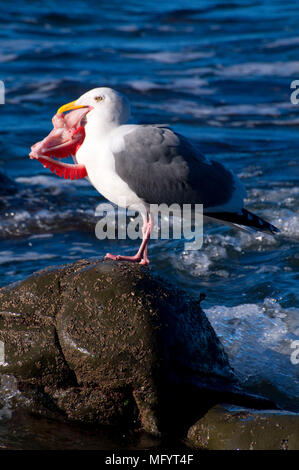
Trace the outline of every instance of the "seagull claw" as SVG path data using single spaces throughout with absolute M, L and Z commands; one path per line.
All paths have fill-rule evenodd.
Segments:
M 107 253 L 104 258 L 105 259 L 118 260 L 119 256 L 118 255 L 114 255 L 110 253 Z
M 130 256 L 114 255 L 110 253 L 107 253 L 104 258 L 105 259 L 110 259 L 114 261 L 120 261 L 135 262 L 141 264 L 139 265 L 144 265 L 144 266 L 149 264 L 149 260 L 146 256 L 146 258 L 143 258 L 139 255 Z
M 147 255 L 148 247 L 148 242 L 153 222 L 151 214 L 149 214 L 149 221 L 145 220 L 145 224 L 142 229 L 143 235 L 142 242 L 139 249 L 137 253 L 133 256 L 114 255 L 108 252 L 103 259 L 110 259 L 114 261 L 121 261 L 134 262 L 144 266 L 148 265 L 150 261 L 149 260 Z
M 145 266 L 149 264 L 149 260 L 148 258 L 144 259 L 143 257 L 139 263 L 140 265 Z

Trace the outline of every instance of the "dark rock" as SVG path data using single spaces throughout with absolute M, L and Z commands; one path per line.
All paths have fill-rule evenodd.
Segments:
M 187 444 L 192 447 L 198 449 L 223 450 L 299 450 L 299 414 L 290 412 L 274 411 L 259 411 L 251 409 L 232 407 L 228 405 L 218 405 L 209 410 L 208 413 L 191 427 L 188 433 L 187 440 Z
M 192 410 L 192 421 L 206 410 L 211 401 L 211 393 L 236 393 L 238 387 L 234 383 L 233 374 L 222 346 L 198 303 L 186 297 L 185 293 L 172 288 L 150 274 L 147 269 L 129 264 L 106 262 L 89 262 L 83 260 L 72 265 L 39 272 L 22 282 L 0 290 L 0 339 L 4 344 L 5 356 L 0 367 L 0 376 L 17 378 L 19 389 L 37 411 L 81 422 L 112 424 L 126 423 L 133 427 L 140 421 L 144 429 L 154 434 L 171 425 L 179 427 L 182 419 L 187 417 L 186 409 Z M 174 411 L 180 404 L 181 418 Z
M 88 262 L 84 260 L 69 266 L 41 271 L 24 281 L 0 290 L 0 341 L 4 344 L 5 356 L 0 365 L 0 373 L 6 382 L 15 377 L 22 397 L 14 393 L 15 400 L 21 398 L 21 406 L 30 404 L 30 409 L 49 416 L 62 417 L 75 421 L 105 424 L 125 424 L 133 428 L 140 421 L 144 429 L 156 435 L 160 430 L 185 432 L 194 420 L 205 413 L 209 408 L 224 399 L 233 402 L 256 406 L 266 404 L 255 397 L 246 397 L 234 381 L 234 377 L 223 349 L 198 302 L 187 298 L 183 292 L 170 287 L 141 267 L 128 264 L 107 262 Z

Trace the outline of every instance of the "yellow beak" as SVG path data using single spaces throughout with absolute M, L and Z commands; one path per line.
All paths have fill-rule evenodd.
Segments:
M 62 106 L 58 109 L 57 114 L 59 114 L 63 113 L 67 111 L 73 110 L 86 107 L 87 106 L 81 105 L 76 105 L 76 100 Z

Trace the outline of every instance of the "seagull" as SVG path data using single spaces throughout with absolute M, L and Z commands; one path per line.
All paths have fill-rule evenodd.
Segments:
M 96 190 L 113 203 L 122 207 L 139 210 L 143 217 L 142 241 L 137 253 L 133 256 L 106 254 L 105 259 L 129 261 L 145 265 L 149 264 L 148 251 L 148 243 L 154 223 L 150 208 L 151 204 L 202 204 L 204 216 L 226 224 L 274 234 L 280 231 L 276 227 L 244 208 L 244 201 L 247 192 L 240 180 L 220 162 L 205 157 L 200 151 L 197 144 L 193 143 L 182 135 L 162 125 L 129 124 L 131 116 L 129 100 L 122 94 L 112 88 L 100 87 L 88 91 L 76 100 L 60 107 L 53 119 L 53 130 L 44 140 L 32 146 L 30 157 L 38 160 L 46 167 L 61 177 L 75 179 L 87 177 Z M 74 164 L 64 163 L 59 159 L 73 155 Z

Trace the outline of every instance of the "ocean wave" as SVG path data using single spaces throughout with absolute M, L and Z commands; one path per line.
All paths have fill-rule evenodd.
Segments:
M 22 88 L 18 85 L 9 89 L 7 95 L 6 102 L 9 104 L 20 104 L 26 102 L 34 102 L 47 99 L 51 96 L 52 92 L 56 91 L 61 85 L 61 80 L 54 79 L 47 81 L 42 79 L 38 81 L 34 81 L 29 84 L 25 85 L 23 84 Z M 49 121 L 50 123 L 51 116 L 49 116 Z
M 238 64 L 215 69 L 215 74 L 231 78 L 238 77 L 263 76 L 291 77 L 299 73 L 299 61 L 291 61 L 287 62 L 279 61 L 277 62 L 255 62 Z
M 288 237 L 294 240 L 299 240 L 299 221 L 298 202 L 299 188 L 294 186 L 280 187 L 274 189 L 268 190 L 256 188 L 248 191 L 248 200 L 252 206 L 252 204 L 271 204 L 272 208 L 266 207 L 263 211 L 264 218 L 269 220 L 281 230 L 281 234 L 278 234 L 278 238 L 286 238 Z
M 267 382 L 272 385 L 274 390 L 269 392 L 269 397 L 279 401 L 279 394 L 276 398 L 276 390 L 286 395 L 288 405 L 292 405 L 292 399 L 297 401 L 296 405 L 298 409 L 299 383 L 298 368 L 294 367 L 290 359 L 292 351 L 291 345 L 292 341 L 298 339 L 299 332 L 297 323 L 297 333 L 293 328 L 292 320 L 299 312 L 294 308 L 283 308 L 275 299 L 267 298 L 260 304 L 243 304 L 233 307 L 228 307 L 219 305 L 206 309 L 205 312 L 228 353 L 231 364 L 242 383 L 253 389 L 259 390 L 259 385 Z M 286 401 L 282 400 L 281 405 L 285 405 Z
M 10 62 L 16 60 L 18 56 L 16 55 L 18 54 L 5 54 L 1 53 L 0 56 L 0 63 Z
M 275 40 L 276 41 L 269 42 L 263 46 L 265 47 L 263 48 L 269 49 L 283 47 L 287 46 L 298 45 L 299 43 L 299 37 L 290 37 L 286 38 L 283 38 Z
M 242 117 L 241 126 L 252 124 L 258 125 L 260 121 L 253 121 L 249 116 L 259 116 L 263 117 L 276 118 L 284 116 L 288 112 L 292 112 L 294 106 L 290 103 L 255 103 L 254 105 L 246 104 L 222 105 L 212 106 L 203 105 L 192 100 L 176 99 L 169 99 L 160 104 L 155 104 L 156 108 L 175 114 L 188 115 L 192 116 L 198 119 L 203 119 L 212 118 L 224 120 L 230 120 L 230 125 L 233 125 L 232 118 Z M 182 92 L 192 92 L 199 95 L 209 95 L 215 92 L 215 88 L 209 88 L 208 83 L 204 80 L 199 80 L 192 79 L 188 82 L 187 79 L 180 81 L 178 80 L 173 82 L 172 87 L 164 86 L 165 90 L 174 88 Z M 271 119 L 271 124 L 281 125 L 284 122 L 277 119 Z M 293 118 L 292 122 L 288 121 L 284 124 L 289 125 L 298 120 Z M 263 125 L 270 123 L 261 120 Z M 247 120 L 244 122 L 244 117 Z
M 26 261 L 48 260 L 56 257 L 56 255 L 48 253 L 49 254 L 45 253 L 35 252 L 34 250 L 26 251 L 20 254 L 13 252 L 15 251 L 9 250 L 3 250 L 5 251 L 0 251 L 0 265 L 1 265 L 13 262 L 14 263 L 22 263 Z
M 49 232 L 55 233 L 56 232 L 76 230 L 91 230 L 91 227 L 96 224 L 96 220 L 93 208 L 59 208 L 57 207 L 52 210 L 46 209 L 32 210 L 34 211 L 24 210 L 17 210 L 13 212 L 6 213 L 5 217 L 0 220 L 0 239 L 3 239 L 28 236 L 35 234 L 38 235 L 42 233 Z
M 214 93 L 216 91 L 212 88 L 203 88 L 208 86 L 208 82 L 206 80 L 196 77 L 191 78 L 180 78 L 168 81 L 167 83 L 160 83 L 154 82 L 147 80 L 131 80 L 126 82 L 126 85 L 138 91 L 145 92 L 155 90 L 176 90 L 180 92 L 187 93 L 191 93 L 197 95 L 209 95 Z
M 265 261 L 262 254 L 271 251 L 275 254 L 275 250 L 284 244 L 295 243 L 299 236 L 299 217 L 291 211 L 283 209 L 279 210 L 268 209 L 263 212 L 255 211 L 275 225 L 282 231 L 275 236 L 261 232 L 249 233 L 223 226 L 221 228 L 217 222 L 204 223 L 203 247 L 199 250 L 189 251 L 182 251 L 179 257 L 170 258 L 171 263 L 178 269 L 196 278 L 202 278 L 203 274 L 206 279 L 210 277 L 229 277 L 233 278 L 244 275 L 240 269 L 241 265 L 235 267 L 235 270 L 231 270 L 230 259 L 239 259 L 239 263 L 242 263 L 242 257 L 248 257 L 251 253 L 260 252 L 260 262 L 255 262 L 251 265 L 250 270 L 257 275 L 268 272 L 277 273 L 282 269 L 291 269 L 286 258 L 281 255 L 279 269 L 276 269 L 278 265 Z M 263 282 L 264 278 L 262 275 L 260 278 L 256 278 L 256 282 Z M 223 232 L 218 234 L 216 230 Z
M 164 87 L 163 86 L 149 80 L 141 79 L 137 79 L 135 80 L 131 80 L 126 82 L 126 85 L 138 91 L 140 91 L 144 92 L 156 89 L 160 89 Z
M 74 181 L 63 179 L 56 176 L 46 175 L 37 175 L 35 176 L 28 177 L 20 176 L 15 179 L 16 182 L 31 186 L 40 186 L 46 188 L 64 188 L 66 187 L 71 190 L 74 188 L 74 182 L 76 186 L 87 186 L 90 184 L 84 179 Z
M 158 62 L 166 64 L 174 64 L 187 62 L 191 62 L 199 59 L 212 57 L 214 55 L 213 52 L 191 51 L 179 51 L 175 52 L 171 51 L 160 51 L 158 52 L 131 53 L 124 52 L 122 56 L 134 59 L 152 61 Z

